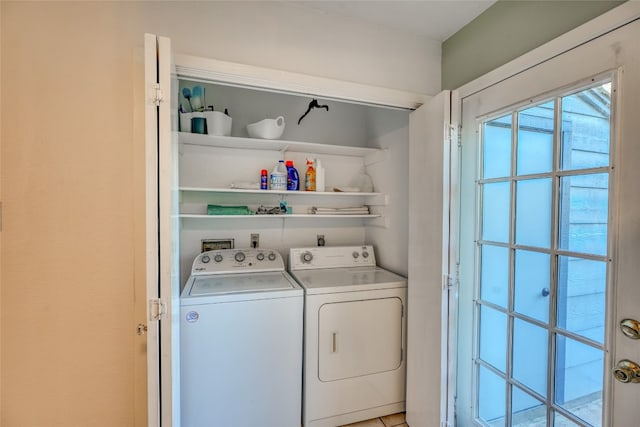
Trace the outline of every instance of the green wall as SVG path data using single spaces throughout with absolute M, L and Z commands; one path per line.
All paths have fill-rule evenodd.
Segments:
M 442 89 L 454 89 L 563 34 L 605 12 L 623 3 L 625 1 L 541 0 L 499 0 L 478 17 L 442 43 Z

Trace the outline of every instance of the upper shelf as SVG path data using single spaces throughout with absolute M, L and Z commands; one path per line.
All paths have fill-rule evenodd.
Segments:
M 318 154 L 325 154 L 360 157 L 366 157 L 378 153 L 384 150 L 374 148 L 346 146 L 282 140 L 270 140 L 242 137 L 234 137 L 207 135 L 183 132 L 179 132 L 179 141 L 183 144 L 226 148 L 247 149 L 298 152 Z

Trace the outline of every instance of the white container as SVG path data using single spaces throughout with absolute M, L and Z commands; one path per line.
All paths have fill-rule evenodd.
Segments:
M 278 164 L 274 168 L 270 176 L 270 190 L 287 191 L 287 172 L 285 164 L 283 160 L 279 160 Z
M 285 124 L 283 116 L 280 116 L 275 119 L 266 119 L 250 124 L 246 126 L 249 136 L 253 138 L 270 139 L 279 139 L 284 132 Z
M 319 192 L 324 192 L 325 190 L 325 170 L 322 166 L 321 161 L 318 159 L 315 160 L 316 178 L 316 191 Z
M 231 134 L 232 122 L 232 118 L 224 113 L 216 111 L 205 111 L 204 113 L 207 123 L 207 133 L 210 135 L 224 136 L 228 136 Z
M 180 120 L 180 131 L 183 132 L 191 132 L 191 118 L 193 117 L 193 113 L 189 112 L 184 112 L 186 113 L 181 113 L 179 114 Z

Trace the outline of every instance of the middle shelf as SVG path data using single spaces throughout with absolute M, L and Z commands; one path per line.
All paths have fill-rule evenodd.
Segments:
M 384 206 L 388 204 L 387 195 L 376 192 L 319 192 L 270 190 L 200 187 L 185 187 L 178 187 L 181 199 L 181 211 L 178 217 L 186 219 L 224 219 L 293 218 L 329 218 L 345 220 L 356 218 L 364 219 L 381 217 L 380 212 L 358 213 L 349 213 L 339 212 L 340 208 L 349 208 L 357 206 Z M 210 215 L 205 213 L 207 204 L 213 204 L 225 206 L 248 205 L 255 211 L 257 206 L 266 205 L 271 206 L 287 200 L 292 201 L 297 200 L 297 203 L 286 203 L 293 211 L 285 214 L 223 215 Z M 310 207 L 334 208 L 339 211 L 335 213 L 309 213 Z

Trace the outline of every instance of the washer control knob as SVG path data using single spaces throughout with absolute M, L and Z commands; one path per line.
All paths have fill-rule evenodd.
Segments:
M 264 254 L 261 252 L 256 255 L 256 258 L 260 261 L 264 260 Z
M 356 251 L 353 251 L 352 255 L 354 259 L 357 259 L 358 258 L 360 254 Z
M 276 254 L 274 252 L 270 252 L 268 255 L 268 260 L 271 261 L 275 261 L 276 259 Z
M 307 251 L 303 253 L 302 253 L 300 258 L 303 263 L 310 263 L 313 259 L 313 255 L 311 252 Z
M 205 255 L 201 257 L 201 262 L 207 264 L 205 263 L 209 263 L 211 259 L 210 258 L 208 255 Z
M 220 254 L 216 254 L 214 257 L 214 261 L 218 263 L 222 261 L 223 260 L 223 256 Z
M 234 257 L 235 261 L 238 262 L 242 262 L 244 261 L 246 257 L 244 253 L 242 252 L 237 252 Z
M 364 258 L 368 258 L 369 256 L 369 255 L 368 251 L 364 250 L 362 253 L 362 257 Z

